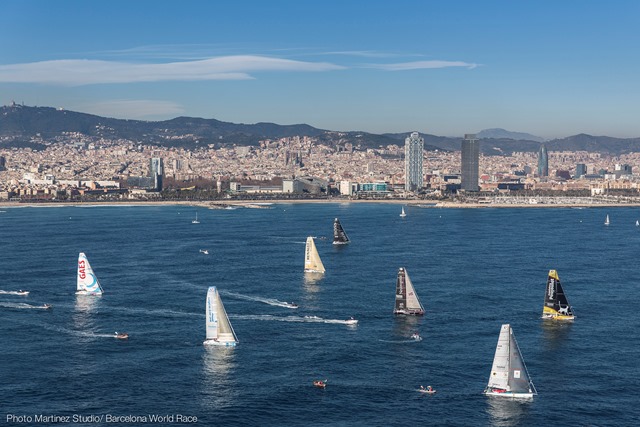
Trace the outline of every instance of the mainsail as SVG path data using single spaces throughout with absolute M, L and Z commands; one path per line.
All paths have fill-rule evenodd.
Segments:
M 495 353 L 490 377 L 484 395 L 500 396 L 515 398 L 531 398 L 537 393 L 531 381 L 512 329 L 509 324 L 503 324 L 500 333 Z
M 237 338 L 228 318 L 220 297 L 215 286 L 211 286 L 208 290 L 206 302 L 206 339 L 203 344 L 210 345 L 235 346 L 238 342 Z
M 313 237 L 309 236 L 306 241 L 304 271 L 309 272 L 324 273 L 325 269 L 319 255 L 315 245 Z
M 335 218 L 334 222 L 333 235 L 333 245 L 342 245 L 350 243 L 350 239 L 349 239 L 340 222 L 338 218 Z
M 569 304 L 563 289 L 558 275 L 556 270 L 550 270 L 548 276 L 542 317 L 547 319 L 572 320 L 575 318 L 572 308 Z
M 85 253 L 79 253 L 77 272 L 77 294 L 98 295 L 102 295 L 103 291 L 99 282 L 91 267 Z
M 405 269 L 401 267 L 398 272 L 396 284 L 396 293 L 394 314 L 415 315 L 424 315 L 424 309 L 419 300 L 409 276 Z

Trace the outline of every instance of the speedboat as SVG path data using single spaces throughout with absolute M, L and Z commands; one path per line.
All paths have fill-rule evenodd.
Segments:
M 210 254 L 208 253 L 210 252 L 206 249 L 200 249 L 200 253 L 202 253 L 206 255 Z
M 127 333 L 121 333 L 115 332 L 114 337 L 117 339 L 128 339 L 129 337 Z
M 418 390 L 419 392 L 427 394 L 435 394 L 436 392 L 436 390 L 431 387 L 433 386 L 427 386 L 427 388 L 420 386 L 420 387 Z
M 45 309 L 50 309 L 52 306 L 49 304 L 45 304 L 47 303 L 43 304 L 42 308 Z
M 19 291 L 15 292 L 15 295 L 22 295 L 20 296 L 28 295 L 29 293 L 29 291 L 21 290 L 17 290 Z
M 323 380 L 314 380 L 313 383 L 314 386 L 320 388 L 324 389 L 326 386 L 327 381 L 326 378 L 323 382 Z
M 348 318 L 350 319 L 345 320 L 345 324 L 350 325 L 354 325 L 358 324 L 358 320 L 357 320 L 352 317 Z
M 299 308 L 299 306 L 293 302 L 289 303 L 288 304 L 288 308 L 293 308 L 291 309 Z
M 420 335 L 418 334 L 420 333 L 415 332 L 411 335 L 411 339 L 417 341 L 421 341 L 422 339 Z

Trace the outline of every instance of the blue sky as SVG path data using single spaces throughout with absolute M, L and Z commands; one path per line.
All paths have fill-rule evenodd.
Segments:
M 283 124 L 307 123 L 322 129 L 367 131 L 373 133 L 418 131 L 447 137 L 498 127 L 551 138 L 583 133 L 621 137 L 640 137 L 640 68 L 640 0 L 564 1 L 423 0 L 221 1 L 66 1 L 3 0 L 0 4 L 0 103 L 23 102 L 27 105 L 52 106 L 113 117 L 152 120 L 191 116 L 241 123 L 272 122 Z

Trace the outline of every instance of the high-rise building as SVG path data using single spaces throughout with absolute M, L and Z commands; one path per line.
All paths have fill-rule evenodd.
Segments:
M 150 177 L 153 178 L 154 186 L 156 191 L 162 191 L 163 187 L 162 179 L 163 177 L 163 162 L 162 158 L 150 158 Z
M 465 134 L 461 147 L 461 189 L 467 191 L 475 192 L 479 191 L 479 142 L 475 134 Z
M 548 157 L 547 147 L 543 144 L 541 144 L 538 155 L 538 177 L 549 177 Z
M 5 171 L 6 169 L 6 158 L 4 156 L 0 156 L 0 171 Z
M 412 132 L 410 136 L 405 139 L 405 189 L 409 191 L 415 191 L 421 189 L 423 186 L 423 159 L 424 139 L 420 136 L 418 132 Z
M 575 179 L 577 179 L 587 174 L 587 168 L 586 164 L 582 163 L 578 163 L 576 166 Z

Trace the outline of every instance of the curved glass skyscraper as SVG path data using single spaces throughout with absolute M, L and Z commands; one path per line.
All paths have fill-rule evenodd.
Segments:
M 412 132 L 410 136 L 405 139 L 405 189 L 409 191 L 416 191 L 423 187 L 423 159 L 424 139 L 420 136 L 418 132 Z
M 546 146 L 542 143 L 538 155 L 538 177 L 548 177 L 549 175 L 548 158 L 548 154 Z

